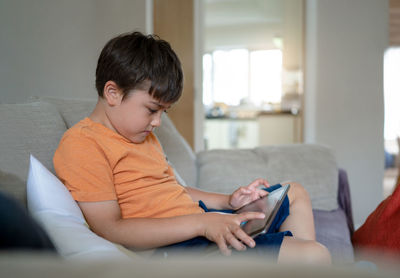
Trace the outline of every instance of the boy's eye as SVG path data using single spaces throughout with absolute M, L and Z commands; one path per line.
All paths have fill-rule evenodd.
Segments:
M 156 109 L 146 108 L 149 110 L 150 114 L 154 114 L 158 112 L 159 110 L 160 109 Z M 167 110 L 163 110 L 163 112 L 167 114 L 169 112 Z

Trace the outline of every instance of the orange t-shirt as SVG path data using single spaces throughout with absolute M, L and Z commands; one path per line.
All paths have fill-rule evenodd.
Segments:
M 161 146 L 155 136 L 151 132 L 144 142 L 139 144 L 133 143 L 124 137 L 102 125 L 86 117 L 67 131 L 61 140 L 53 160 L 57 175 L 69 190 L 76 201 L 84 201 L 93 202 L 111 200 L 117 200 L 121 210 L 122 218 L 161 218 L 200 213 L 204 212 L 192 199 L 184 187 L 177 183 L 173 170 L 169 165 L 166 159 Z

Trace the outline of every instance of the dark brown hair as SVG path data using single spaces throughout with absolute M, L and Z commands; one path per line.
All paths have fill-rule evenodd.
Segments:
M 168 42 L 162 40 L 156 36 L 150 35 L 144 35 L 138 31 L 131 33 L 126 33 L 112 39 L 105 45 L 99 57 L 96 70 L 96 88 L 100 97 L 103 97 L 103 92 L 106 82 L 110 81 L 114 81 L 124 93 L 124 99 L 132 89 L 140 88 L 148 81 L 150 84 L 149 94 L 157 100 L 167 103 L 172 103 L 177 101 L 181 96 L 183 85 L 183 76 L 180 61 Z

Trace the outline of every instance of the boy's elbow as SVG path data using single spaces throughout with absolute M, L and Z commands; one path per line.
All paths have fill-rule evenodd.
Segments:
M 77 202 L 82 211 L 88 224 L 90 229 L 96 234 L 101 237 L 113 242 L 118 243 L 119 234 L 121 229 L 121 224 L 123 220 L 121 216 L 120 210 L 117 202 L 113 200 L 114 201 L 88 202 Z
M 100 237 L 118 244 L 116 241 L 118 237 L 116 233 L 118 232 L 115 228 L 118 224 L 118 220 L 115 221 L 106 221 L 100 225 L 92 224 L 89 223 L 89 226 L 90 230 Z
M 140 238 L 135 236 L 135 232 L 132 228 L 131 222 L 121 218 L 115 220 L 109 221 L 104 225 L 100 228 L 94 229 L 93 230 L 97 235 L 113 243 L 123 245 L 123 246 L 135 249 L 147 249 L 148 247 Z

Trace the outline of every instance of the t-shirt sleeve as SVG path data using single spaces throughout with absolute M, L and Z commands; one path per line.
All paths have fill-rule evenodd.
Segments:
M 55 153 L 53 160 L 56 173 L 59 178 L 68 189 L 73 197 L 77 201 L 98 201 L 117 200 L 114 186 L 112 169 L 106 156 L 96 142 L 90 138 L 87 138 L 83 136 L 65 135 L 60 142 L 59 146 Z

